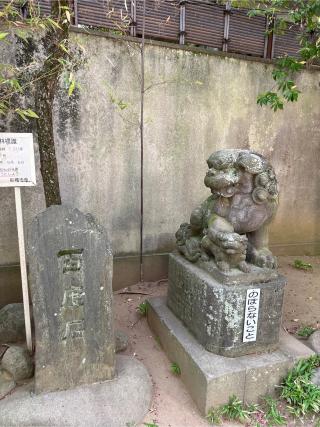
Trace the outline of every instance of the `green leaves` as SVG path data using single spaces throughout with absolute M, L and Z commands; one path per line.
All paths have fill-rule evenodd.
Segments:
M 304 262 L 303 260 L 297 259 L 295 260 L 294 260 L 293 264 L 292 264 L 294 268 L 305 270 L 312 270 L 313 268 L 312 264 Z
M 278 94 L 274 92 L 269 91 L 258 95 L 257 100 L 257 104 L 261 106 L 267 105 L 271 107 L 271 108 L 275 113 L 278 109 L 282 110 L 284 105 L 283 101 L 281 99 L 278 95 Z
M 28 118 L 33 118 L 38 119 L 39 117 L 34 111 L 30 109 L 26 109 L 16 108 L 15 111 L 24 121 L 29 121 Z
M 15 111 L 23 120 L 28 121 L 28 117 L 31 118 L 39 118 L 39 117 L 33 110 L 29 109 L 23 109 L 17 108 Z
M 316 329 L 310 326 L 303 326 L 305 327 L 301 327 L 296 333 L 296 335 L 302 338 L 308 338 L 312 333 L 316 331 Z
M 177 362 L 173 362 L 170 367 L 171 372 L 175 375 L 180 376 L 181 374 L 181 369 Z
M 0 35 L 0 40 L 1 40 L 5 39 L 8 35 L 10 33 L 1 32 Z
M 146 316 L 148 311 L 148 303 L 149 302 L 145 301 L 141 303 L 140 303 L 137 307 L 136 309 L 138 313 L 142 316 Z
M 296 416 L 303 416 L 309 413 L 320 413 L 320 388 L 311 383 L 311 377 L 315 369 L 320 366 L 320 355 L 316 355 L 306 359 L 300 360 L 288 374 L 283 381 L 282 386 L 281 398 L 285 399 L 289 405 L 288 408 L 290 412 Z
M 277 83 L 275 88 L 258 96 L 257 103 L 261 106 L 269 106 L 273 111 L 282 110 L 285 102 L 297 102 L 300 92 L 294 82 L 295 74 L 301 71 L 306 64 L 309 64 L 320 58 L 320 0 L 297 1 L 283 0 L 271 0 L 267 2 L 254 2 L 248 14 L 250 16 L 265 16 L 269 24 L 266 33 L 283 34 L 287 30 L 293 28 L 300 31 L 299 42 L 301 47 L 298 53 L 300 57 L 286 56 L 277 61 L 276 68 L 272 73 L 273 78 Z M 238 1 L 232 1 L 232 5 L 239 3 Z

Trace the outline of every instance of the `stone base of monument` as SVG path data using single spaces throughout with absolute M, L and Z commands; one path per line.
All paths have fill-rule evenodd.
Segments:
M 191 263 L 178 253 L 171 253 L 169 257 L 169 282 L 167 303 L 172 312 L 185 324 L 188 329 L 205 349 L 216 354 L 229 357 L 237 357 L 252 353 L 274 351 L 278 347 L 280 324 L 281 326 L 283 298 L 286 279 L 273 270 L 265 269 L 250 265 L 251 273 L 244 273 L 236 269 L 231 269 L 228 273 L 224 273 L 215 268 L 213 260 L 206 263 Z
M 127 356 L 116 356 L 116 363 L 117 375 L 115 379 L 95 384 L 79 386 L 73 389 L 33 395 L 33 383 L 18 388 L 13 394 L 0 401 L 0 426 L 73 426 L 120 427 L 137 425 L 144 418 L 150 406 L 152 394 L 152 384 L 148 372 L 140 362 Z
M 315 353 L 299 341 L 283 331 L 280 332 L 280 339 L 278 349 L 270 353 L 254 354 L 232 358 L 219 355 L 206 351 L 167 306 L 165 297 L 158 297 L 148 300 L 150 306 L 148 310 L 148 322 L 153 332 L 159 339 L 164 350 L 171 361 L 177 363 L 181 370 L 181 378 L 202 414 L 206 415 L 211 407 L 215 407 L 228 402 L 230 396 L 235 395 L 243 401 L 250 403 L 257 403 L 259 398 L 266 395 L 272 395 L 276 393 L 276 386 L 280 384 L 281 380 L 298 359 L 308 357 Z

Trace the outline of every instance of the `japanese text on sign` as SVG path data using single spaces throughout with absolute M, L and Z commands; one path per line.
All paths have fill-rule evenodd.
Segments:
M 260 289 L 247 289 L 246 303 L 244 323 L 243 338 L 243 342 L 252 342 L 256 341 L 259 310 L 260 294 Z
M 33 135 L 30 133 L 0 133 L 0 187 L 9 187 L 32 186 L 36 185 L 36 180 L 34 156 L 33 143 Z

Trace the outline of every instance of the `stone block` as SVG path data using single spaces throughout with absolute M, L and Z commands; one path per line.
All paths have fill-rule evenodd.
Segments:
M 25 340 L 25 332 L 24 311 L 22 303 L 13 303 L 7 305 L 0 310 L 0 343 L 10 343 L 17 342 Z
M 277 391 L 276 386 L 280 384 L 282 379 L 297 360 L 314 354 L 314 352 L 288 333 L 281 332 L 278 350 L 271 353 L 246 355 L 235 358 L 221 356 L 205 350 L 168 307 L 165 297 L 149 298 L 148 323 L 153 332 L 159 339 L 163 348 L 170 360 L 177 363 L 181 369 L 181 378 L 203 416 L 207 414 L 209 409 L 227 403 L 231 395 L 235 395 L 240 399 L 249 403 L 256 403 L 262 395 L 275 395 Z
M 140 425 L 150 407 L 152 395 L 152 381 L 144 365 L 134 358 L 126 356 L 117 356 L 116 361 L 117 375 L 114 380 L 79 386 L 73 389 L 37 394 L 32 393 L 32 383 L 21 386 L 11 395 L 0 401 L 0 426 L 32 427 L 37 426 L 46 427 L 129 427 Z M 1 377 L 2 373 L 0 369 L 0 397 L 2 389 Z
M 108 238 L 105 229 L 98 225 L 92 216 L 83 214 L 78 210 L 63 206 L 52 206 L 33 219 L 28 238 L 28 256 L 35 328 L 35 391 L 40 392 L 68 389 L 83 384 L 88 384 L 113 378 L 115 373 L 115 347 L 112 306 L 112 271 L 113 259 Z
M 28 350 L 22 347 L 16 346 L 10 346 L 6 351 L 3 356 L 1 363 L 1 367 L 11 374 L 15 381 L 21 381 L 32 377 L 34 370 L 33 362 Z
M 318 354 L 320 354 L 320 330 L 316 330 L 318 331 L 313 332 L 308 339 L 308 345 Z
M 0 400 L 1 400 L 6 396 L 14 389 L 16 385 L 12 375 L 5 370 L 1 368 L 0 369 Z
M 179 254 L 169 254 L 169 274 L 168 305 L 175 315 L 181 320 L 197 339 L 208 351 L 230 357 L 234 357 L 252 353 L 272 351 L 277 348 L 279 339 L 279 329 L 281 324 L 283 296 L 286 279 L 282 276 L 278 275 L 266 282 L 255 282 L 255 275 L 241 273 L 247 278 L 247 282 L 222 283 L 217 280 L 208 272 L 187 260 Z M 260 300 L 257 324 L 257 336 L 255 341 L 243 342 L 243 334 L 245 318 L 245 312 L 247 293 L 251 289 L 260 289 Z

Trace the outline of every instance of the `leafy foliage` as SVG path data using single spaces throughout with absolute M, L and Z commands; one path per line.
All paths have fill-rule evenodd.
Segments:
M 206 416 L 206 418 L 210 424 L 221 425 L 222 421 L 221 413 L 220 408 L 214 409 L 215 408 L 211 408 Z
M 37 112 L 33 111 L 33 105 L 26 105 L 31 102 L 25 95 L 34 89 L 36 83 L 43 79 L 49 78 L 55 75 L 59 76 L 63 74 L 70 97 L 77 86 L 74 76 L 75 61 L 70 48 L 68 37 L 64 37 L 60 42 L 56 48 L 54 54 L 51 52 L 42 57 L 39 55 L 32 57 L 31 62 L 24 61 L 20 64 L 16 64 L 4 63 L 0 64 L 0 118 L 12 113 L 24 121 L 39 118 Z M 47 34 L 58 32 L 65 33 L 71 22 L 71 14 L 68 8 L 57 3 L 59 6 L 57 16 L 40 16 L 40 11 L 33 1 L 28 1 L 28 12 L 27 17 L 23 16 L 18 4 L 12 0 L 0 10 L 0 24 L 1 28 L 7 30 L 0 33 L 0 43 L 13 44 L 17 41 L 32 49 L 32 42 L 35 35 L 39 38 L 38 43 L 45 41 Z
M 293 263 L 293 267 L 298 268 L 296 269 L 308 270 L 312 270 L 313 267 L 312 266 L 310 263 L 307 263 L 299 259 L 295 259 Z
M 307 338 L 316 330 L 315 328 L 308 326 L 304 326 L 298 330 L 296 334 L 300 337 Z
M 179 363 L 174 362 L 172 363 L 170 368 L 172 373 L 178 376 L 182 375 L 181 374 L 181 370 L 178 364 Z
M 248 421 L 250 417 L 250 412 L 240 400 L 234 395 L 229 398 L 229 402 L 221 407 L 220 410 L 221 415 L 227 419 L 242 422 Z
M 277 426 L 286 425 L 286 419 L 280 412 L 277 406 L 277 401 L 271 397 L 270 398 L 269 396 L 264 398 L 265 403 L 266 405 L 265 418 L 269 426 Z
M 266 17 L 268 25 L 268 33 L 282 34 L 287 30 L 293 28 L 299 29 L 300 34 L 299 39 L 300 48 L 298 52 L 298 57 L 286 56 L 279 59 L 276 63 L 276 68 L 272 74 L 275 84 L 274 88 L 258 95 L 257 102 L 259 106 L 269 106 L 273 111 L 282 110 L 285 102 L 294 102 L 298 100 L 300 91 L 294 82 L 294 76 L 305 67 L 320 59 L 320 0 L 297 0 L 293 1 L 289 0 L 271 0 L 267 1 L 245 0 L 233 0 L 232 5 L 236 7 L 246 7 L 250 9 L 248 16 L 262 16 Z
M 295 416 L 303 416 L 309 413 L 320 413 L 320 388 L 311 382 L 311 377 L 314 372 L 320 365 L 320 355 L 315 355 L 307 359 L 303 359 L 298 362 L 288 374 L 283 381 L 282 386 L 281 398 L 285 399 L 288 404 L 288 410 Z
M 148 303 L 149 302 L 145 301 L 141 303 L 140 303 L 136 309 L 140 315 L 145 316 L 147 315 L 148 309 Z

